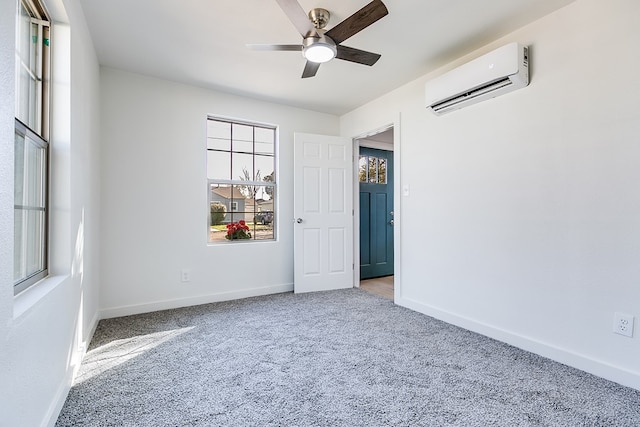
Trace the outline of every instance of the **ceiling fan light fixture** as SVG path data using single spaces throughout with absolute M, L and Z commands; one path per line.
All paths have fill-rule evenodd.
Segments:
M 305 48 L 303 53 L 306 59 L 312 62 L 318 63 L 322 63 L 327 62 L 334 58 L 336 54 L 336 48 L 325 44 L 318 43 Z
M 321 63 L 327 62 L 335 58 L 337 51 L 335 43 L 330 39 L 322 34 L 319 34 L 318 37 L 308 37 L 304 39 L 302 52 L 304 57 L 310 62 Z

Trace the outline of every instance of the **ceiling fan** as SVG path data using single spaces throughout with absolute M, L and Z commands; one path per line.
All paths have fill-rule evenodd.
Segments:
M 352 15 L 329 30 L 324 29 L 330 19 L 330 13 L 326 9 L 318 8 L 312 9 L 307 16 L 297 0 L 276 0 L 279 5 L 296 28 L 303 38 L 302 44 L 291 45 L 271 44 L 247 44 L 248 48 L 256 50 L 279 51 L 301 51 L 307 61 L 301 78 L 315 77 L 321 63 L 329 61 L 334 58 L 371 66 L 377 62 L 381 55 L 345 46 L 341 43 L 388 14 L 388 10 L 381 0 L 374 0 Z

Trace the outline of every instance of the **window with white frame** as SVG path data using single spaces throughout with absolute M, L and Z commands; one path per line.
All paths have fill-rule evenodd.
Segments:
M 207 154 L 208 198 L 210 210 L 208 221 L 209 242 L 213 243 L 238 239 L 265 240 L 275 240 L 275 213 L 277 186 L 275 173 L 276 155 L 276 128 L 272 126 L 209 116 L 207 120 Z
M 16 23 L 16 53 L 15 74 L 16 82 L 14 164 L 14 293 L 19 293 L 47 275 L 48 255 L 48 177 L 49 127 L 50 37 L 50 26 L 46 10 L 38 0 L 20 0 Z

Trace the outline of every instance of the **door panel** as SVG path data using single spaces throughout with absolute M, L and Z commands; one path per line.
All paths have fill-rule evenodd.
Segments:
M 371 208 L 370 198 L 371 194 L 367 192 L 360 192 L 360 259 L 360 263 L 361 267 L 371 265 L 371 243 L 370 239 L 371 235 L 370 230 L 371 226 L 370 221 L 370 206 Z
M 362 147 L 360 151 L 359 183 L 360 193 L 360 278 L 364 279 L 392 275 L 394 271 L 393 236 L 393 152 Z
M 353 190 L 351 152 L 352 154 L 352 140 L 345 138 L 296 133 L 294 137 L 294 215 L 296 219 L 294 227 L 294 289 L 296 293 L 353 287 Z
M 378 265 L 389 262 L 389 248 L 386 240 L 390 237 L 387 228 L 391 228 L 388 222 L 388 214 L 392 209 L 389 210 L 387 192 L 375 194 L 376 201 L 375 206 L 375 212 L 372 213 L 375 220 L 375 228 L 376 232 L 374 234 L 376 239 L 375 243 L 376 257 L 376 262 Z
M 343 169 L 330 168 L 328 171 L 329 185 L 330 191 L 328 195 L 329 204 L 328 208 L 330 213 L 335 213 L 340 214 L 344 212 L 345 200 L 345 170 Z

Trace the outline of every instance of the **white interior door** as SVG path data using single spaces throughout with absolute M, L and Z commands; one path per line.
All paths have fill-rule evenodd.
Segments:
M 295 218 L 294 233 L 294 289 L 295 293 L 337 289 L 353 287 L 353 212 L 352 141 L 348 138 L 299 133 L 294 134 L 294 214 Z

